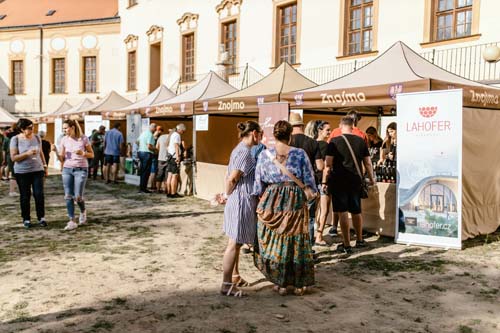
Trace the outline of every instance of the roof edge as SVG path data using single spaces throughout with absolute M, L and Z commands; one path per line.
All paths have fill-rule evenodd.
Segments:
M 0 31 L 8 31 L 30 29 L 39 29 L 40 27 L 44 27 L 48 28 L 52 27 L 71 26 L 75 26 L 91 24 L 106 23 L 120 23 L 122 19 L 118 16 L 113 16 L 115 17 L 110 17 L 97 19 L 79 20 L 59 22 L 44 24 L 21 25 L 17 26 L 12 26 L 0 27 Z

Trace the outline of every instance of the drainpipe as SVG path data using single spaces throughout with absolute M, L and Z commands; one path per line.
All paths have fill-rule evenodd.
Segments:
M 39 25 L 40 35 L 40 52 L 39 56 L 40 64 L 39 68 L 40 72 L 39 78 L 40 76 L 39 89 L 39 109 L 41 114 L 43 111 L 43 25 Z

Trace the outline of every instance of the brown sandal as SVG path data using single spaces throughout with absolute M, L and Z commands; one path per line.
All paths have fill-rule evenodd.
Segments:
M 221 289 L 220 291 L 221 295 L 226 296 L 240 297 L 238 298 L 249 296 L 241 290 L 238 289 L 234 283 L 224 282 L 223 282 L 222 286 L 229 286 L 229 290 L 225 291 Z
M 232 282 L 238 287 L 247 287 L 251 284 L 245 280 L 239 275 L 232 275 Z

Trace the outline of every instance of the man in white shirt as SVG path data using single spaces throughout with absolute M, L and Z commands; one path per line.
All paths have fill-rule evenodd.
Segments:
M 186 126 L 181 123 L 176 126 L 176 130 L 170 135 L 168 147 L 167 151 L 168 153 L 168 163 L 167 192 L 167 197 L 174 198 L 182 197 L 177 193 L 179 178 L 179 173 L 181 158 L 182 158 L 181 153 L 181 136 L 186 130 Z

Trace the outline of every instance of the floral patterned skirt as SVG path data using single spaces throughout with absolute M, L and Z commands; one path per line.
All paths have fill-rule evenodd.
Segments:
M 257 241 L 254 252 L 254 264 L 264 275 L 268 280 L 281 287 L 292 286 L 298 288 L 314 285 L 314 264 L 308 229 L 308 211 L 304 192 L 293 181 L 268 185 L 260 200 L 257 209 L 258 220 L 257 231 Z

